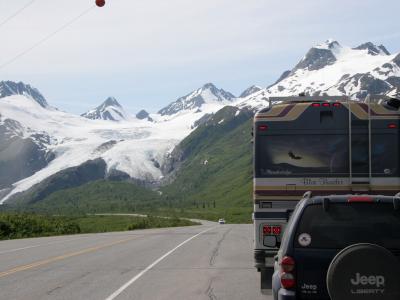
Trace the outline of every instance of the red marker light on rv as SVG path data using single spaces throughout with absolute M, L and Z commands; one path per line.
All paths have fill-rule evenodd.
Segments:
M 268 130 L 268 126 L 266 125 L 259 125 L 258 128 L 259 131 L 267 131 Z
M 337 102 L 335 103 L 333 103 L 333 107 L 337 107 L 335 108 L 341 107 L 341 103 Z
M 353 196 L 348 198 L 348 203 L 361 202 L 365 202 L 369 203 L 373 202 L 373 198 L 368 196 Z
M 389 123 L 387 127 L 390 129 L 396 129 L 397 127 L 397 125 L 393 123 L 390 123 L 390 125 Z
M 322 106 L 325 107 L 330 107 L 330 103 L 323 103 Z
M 322 105 L 319 103 L 312 103 L 311 106 L 314 107 L 319 107 Z

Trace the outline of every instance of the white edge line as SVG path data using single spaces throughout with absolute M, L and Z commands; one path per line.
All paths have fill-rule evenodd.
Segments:
M 198 236 L 215 228 L 216 227 L 212 227 L 212 228 L 207 229 L 191 237 L 184 241 L 168 252 L 166 253 L 151 264 L 134 277 L 131 279 L 108 297 L 104 300 L 113 300 L 117 297 L 126 289 L 141 277 L 147 272 L 160 262 L 179 248 Z

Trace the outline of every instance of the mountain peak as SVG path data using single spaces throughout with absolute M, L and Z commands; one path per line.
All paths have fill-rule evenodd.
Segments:
M 203 85 L 202 89 L 216 89 L 216 86 L 212 83 L 207 83 Z
M 291 73 L 293 73 L 300 69 L 305 69 L 311 71 L 319 70 L 329 65 L 333 64 L 337 61 L 336 56 L 340 51 L 342 47 L 338 42 L 332 39 L 329 39 L 324 42 L 317 45 L 311 48 L 299 63 L 294 68 Z
M 254 85 L 251 86 L 241 93 L 240 98 L 244 98 L 248 96 L 261 90 L 262 90 L 262 88 L 258 86 Z
M 332 50 L 342 48 L 342 46 L 336 40 L 332 39 L 328 39 L 322 43 L 318 44 L 312 48 L 321 49 Z
M 129 115 L 125 111 L 118 101 L 113 97 L 108 97 L 101 105 L 81 115 L 86 118 L 96 120 L 102 120 L 119 121 L 126 120 L 130 119 Z
M 35 101 L 41 106 L 45 108 L 49 106 L 46 100 L 42 94 L 35 88 L 22 82 L 4 81 L 0 81 L 0 98 L 16 95 L 22 95 L 30 98 Z
M 213 83 L 206 83 L 200 88 L 178 99 L 159 111 L 158 113 L 162 115 L 172 115 L 184 110 L 189 110 L 196 109 L 200 108 L 203 104 L 219 102 L 224 103 L 230 102 L 237 97 L 232 94 L 222 89 L 217 88 Z
M 368 54 L 373 55 L 390 55 L 390 53 L 382 44 L 378 46 L 374 44 L 371 42 L 367 42 L 362 44 L 357 47 L 353 48 L 355 50 L 367 50 Z
M 136 115 L 136 118 L 140 120 L 142 120 L 146 119 L 151 122 L 153 122 L 153 120 L 150 116 L 148 112 L 145 110 L 144 109 L 140 110 Z
M 141 120 L 146 118 L 149 117 L 149 113 L 145 110 L 143 109 L 139 111 L 136 115 L 137 118 Z
M 122 107 L 117 100 L 113 97 L 109 97 L 103 102 L 102 106 L 107 107 L 111 106 Z

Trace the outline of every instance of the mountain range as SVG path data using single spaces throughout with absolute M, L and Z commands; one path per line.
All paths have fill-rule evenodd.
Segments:
M 382 94 L 394 96 L 400 94 L 400 54 L 392 54 L 382 45 L 377 46 L 369 42 L 353 48 L 340 45 L 337 41 L 328 40 L 311 48 L 292 70 L 284 71 L 276 82 L 266 87 L 251 86 L 237 97 L 210 82 L 167 105 L 156 113 L 150 114 L 143 110 L 134 116 L 127 113 L 114 97 L 110 97 L 96 108 L 78 116 L 60 111 L 50 106 L 37 89 L 23 83 L 0 82 L 0 198 L 2 203 L 10 203 L 21 198 L 28 203 L 39 203 L 58 191 L 74 188 L 95 180 L 106 179 L 127 181 L 154 189 L 176 198 L 183 186 L 192 199 L 208 199 L 219 193 L 222 200 L 233 193 L 240 203 L 247 203 L 251 196 L 247 190 L 251 184 L 251 148 L 250 143 L 251 119 L 255 111 L 266 106 L 268 97 L 297 95 L 301 93 L 312 95 L 347 95 L 355 99 L 362 99 L 368 94 Z M 234 188 L 228 184 L 228 177 L 236 184 Z

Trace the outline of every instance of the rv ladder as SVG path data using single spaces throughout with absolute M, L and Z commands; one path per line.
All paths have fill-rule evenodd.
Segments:
M 367 103 L 368 107 L 368 168 L 368 178 L 362 177 L 358 177 L 354 176 L 353 159 L 353 116 L 351 107 L 352 105 L 351 101 L 348 101 L 348 114 L 349 118 L 348 122 L 349 126 L 349 176 L 351 191 L 354 192 L 370 192 L 370 186 L 372 179 L 372 130 L 371 107 L 371 99 L 369 95 L 368 95 L 365 102 Z M 356 106 L 358 104 L 352 103 Z

